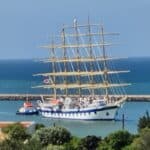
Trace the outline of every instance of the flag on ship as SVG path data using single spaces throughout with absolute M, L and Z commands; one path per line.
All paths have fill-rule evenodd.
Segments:
M 45 84 L 49 84 L 50 82 L 51 81 L 47 78 L 48 79 L 44 79 L 43 82 Z

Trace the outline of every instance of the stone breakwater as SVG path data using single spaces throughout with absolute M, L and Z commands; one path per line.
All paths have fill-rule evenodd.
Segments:
M 0 94 L 0 100 L 28 100 L 26 99 L 31 100 L 37 100 L 41 99 L 41 95 L 40 94 Z M 42 95 L 44 98 L 50 97 L 47 95 Z
M 52 96 L 53 95 L 39 94 L 0 94 L 0 100 L 26 100 L 28 97 L 28 100 L 39 100 L 41 99 L 41 95 L 45 98 L 51 98 Z M 143 101 L 149 101 L 150 103 L 150 95 L 126 95 L 127 97 L 127 101 L 140 101 L 138 102 Z M 111 95 L 114 97 L 120 97 L 120 95 Z M 74 95 L 70 97 L 75 97 Z

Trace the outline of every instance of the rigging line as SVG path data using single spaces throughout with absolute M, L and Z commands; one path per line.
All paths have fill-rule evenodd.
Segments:
M 87 53 L 87 57 L 90 57 L 90 55 L 87 48 L 84 47 L 83 50 L 84 48 L 86 55 Z M 88 71 L 87 66 L 87 62 L 83 62 L 84 67 L 86 71 Z M 79 37 L 79 39 L 82 41 L 80 42 L 84 44 L 85 43 L 83 37 Z M 81 33 L 79 27 L 78 29 L 79 35 Z M 90 82 L 90 76 L 88 74 L 88 79 Z M 89 93 L 91 93 L 92 94 L 90 89 L 88 89 Z M 79 52 L 82 53 L 83 53 L 83 51 Z
M 86 66 L 87 62 L 83 62 L 83 67 L 86 72 L 88 71 L 87 66 L 87 64 Z M 84 42 L 83 38 L 79 37 L 79 39 L 81 42 L 79 43 L 84 43 Z M 88 57 L 87 48 L 82 48 L 84 49 L 86 54 L 87 54 L 87 58 Z M 84 51 L 81 50 L 80 52 L 81 56 L 84 56 L 84 52 L 83 54 Z M 88 81 L 90 81 L 90 78 L 88 74 L 87 79 L 88 77 Z M 79 34 L 81 33 L 79 29 L 80 28 L 77 29 Z M 89 94 L 90 93 L 91 93 L 89 88 L 88 90 L 87 88 Z
M 88 54 L 88 49 L 86 48 L 84 48 L 88 58 L 89 56 L 90 58 L 89 52 Z M 86 71 L 88 71 L 86 63 L 84 61 L 84 66 Z M 83 37 L 81 37 L 81 42 L 84 43 Z M 80 33 L 80 30 L 78 28 L 79 31 L 78 32 Z M 90 77 L 88 75 L 89 79 L 90 81 Z M 80 52 L 83 53 L 83 51 Z
M 96 66 L 98 66 L 98 70 L 101 71 L 102 71 L 100 64 L 98 61 L 95 61 L 94 65 Z M 102 81 L 104 81 L 103 75 L 99 75 L 97 79 L 96 77 L 96 81 L 99 82 L 99 80 Z M 93 50 L 93 54 L 95 57 L 95 52 Z M 96 64 L 97 64 L 98 65 L 96 65 Z
M 126 93 L 124 87 L 120 87 L 118 93 L 119 91 L 120 96 L 121 94 L 126 95 Z M 116 81 L 120 83 L 122 83 L 122 82 L 119 77 L 119 74 L 117 74 L 113 77 L 115 78 L 116 76 Z M 116 68 L 114 63 L 110 61 L 110 66 L 113 68 L 111 69 L 115 69 Z
M 103 83 L 105 81 L 104 78 L 104 76 L 101 76 Z M 96 52 L 100 52 L 101 51 L 100 47 L 97 47 L 97 49 L 100 49 Z M 113 87 L 111 87 L 110 90 L 113 91 L 114 91 Z M 108 78 L 108 82 L 111 83 L 110 80 L 110 78 Z M 95 38 L 94 36 L 94 39 L 96 42 Z M 101 68 L 101 70 L 102 70 L 102 69 Z
M 95 77 L 95 81 L 100 82 L 102 81 L 102 76 L 100 75 Z M 97 60 L 96 62 L 95 60 L 94 65 L 95 66 L 98 66 L 98 70 L 101 70 L 100 64 Z M 93 50 L 93 54 L 95 57 L 95 52 Z M 96 64 L 97 64 L 98 65 L 96 65 Z M 101 90 L 100 89 L 100 91 L 101 91 Z
M 111 83 L 119 83 L 117 82 L 119 81 L 115 82 L 113 79 L 115 75 L 114 73 L 114 75 L 110 75 L 108 78 L 108 81 Z M 116 95 L 119 91 L 116 89 L 117 88 L 111 87 L 108 89 L 112 92 L 110 93 L 116 93 Z M 111 68 L 109 64 L 108 63 L 109 68 Z M 113 70 L 113 69 L 112 68 L 112 70 Z M 111 77 L 110 78 L 110 76 L 111 76 Z M 115 80 L 116 80 L 116 79 L 115 78 Z
M 109 82 L 114 83 L 121 83 L 119 82 L 118 81 L 115 77 L 115 73 L 112 77 L 112 74 L 111 77 L 108 78 Z M 110 87 L 110 89 L 112 92 L 113 93 L 120 94 L 120 92 L 123 93 L 120 91 L 120 88 L 118 88 L 119 90 L 116 90 L 118 89 L 114 87 Z M 114 69 L 110 66 L 112 65 L 108 64 L 110 68 L 112 68 L 112 70 Z
M 100 65 L 100 62 L 96 61 L 99 71 L 102 71 L 102 69 Z M 98 54 L 100 57 L 100 50 L 101 51 L 100 47 L 95 48 L 98 50 L 96 51 L 99 52 Z M 104 81 L 104 76 L 102 75 L 103 76 L 99 76 L 100 80 Z M 96 52 L 94 51 L 93 52 L 95 56 L 96 54 Z M 93 38 L 96 43 L 96 41 L 95 36 L 94 38 Z
M 74 65 L 73 67 L 73 62 L 70 60 L 71 67 L 73 72 L 75 72 Z M 67 43 L 70 44 L 69 38 L 67 37 L 66 36 Z M 73 54 L 74 56 L 75 54 L 75 52 L 72 47 L 71 50 Z M 75 80 L 76 82 L 77 80 L 77 76 L 73 76 L 73 77 Z M 69 58 L 69 57 L 68 56 L 68 58 Z
M 112 91 L 116 91 L 116 93 L 120 93 L 120 92 L 123 93 L 120 91 L 120 87 L 118 91 L 115 87 L 111 87 L 110 90 L 112 90 Z M 112 78 L 108 78 L 109 82 L 112 82 L 113 83 L 114 82 L 113 79 L 115 79 L 117 82 L 118 83 L 118 80 L 112 77 Z M 118 74 L 117 74 L 118 75 Z M 114 76 L 115 76 L 115 75 Z M 120 83 L 120 82 L 119 82 Z M 122 88 L 122 87 L 121 87 Z M 115 92 L 114 93 L 115 93 Z
M 121 91 L 125 96 L 126 94 L 124 87 L 119 87 L 122 89 L 119 89 L 123 91 Z M 120 82 L 118 83 L 122 83 L 121 79 L 119 78 L 119 74 L 116 74 L 117 80 Z M 112 67 L 115 67 L 114 63 L 112 61 Z
M 122 83 L 119 77 L 119 74 L 117 74 L 114 76 L 114 80 L 116 80 L 116 82 L 121 83 Z M 121 87 L 119 88 L 118 89 L 118 93 L 121 94 L 126 94 L 124 89 L 125 88 Z M 109 62 L 109 64 L 113 71 L 115 68 L 116 68 L 114 63 L 113 62 Z
M 59 70 L 56 70 L 62 72 L 63 71 L 60 63 L 57 63 L 57 69 Z M 63 82 L 63 78 L 62 77 L 58 77 L 59 82 Z

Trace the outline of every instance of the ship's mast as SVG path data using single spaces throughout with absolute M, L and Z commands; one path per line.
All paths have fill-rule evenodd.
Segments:
M 52 62 L 52 70 L 54 74 L 56 71 L 56 65 L 55 67 L 56 63 L 55 65 L 56 61 L 55 63 L 56 58 L 55 51 L 53 47 L 51 51 L 52 53 L 52 57 L 53 61 Z M 57 95 L 56 90 L 56 88 L 54 86 L 53 90 L 54 94 L 54 99 L 56 99 L 56 93 Z M 55 76 L 51 77 L 53 78 L 53 83 L 51 84 L 55 84 L 56 78 Z M 54 42 L 52 37 L 52 45 L 54 45 Z M 49 78 L 51 78 L 50 76 Z
M 77 21 L 78 20 L 74 19 L 74 25 L 76 37 L 76 44 L 79 45 L 79 38 L 78 33 L 79 35 L 78 31 L 78 28 Z M 76 53 L 78 61 L 77 64 L 77 71 L 79 74 L 80 71 L 80 55 L 79 48 L 77 45 L 76 49 Z M 80 77 L 81 79 L 80 75 L 78 75 L 78 83 L 80 86 L 81 82 L 81 80 Z M 78 91 L 81 98 L 81 88 L 78 89 Z
M 89 49 L 90 58 L 93 59 L 92 45 L 91 47 L 92 41 L 91 32 L 90 19 L 88 15 L 88 27 L 89 41 L 89 46 L 90 44 Z M 92 74 L 93 70 L 93 63 L 94 62 L 90 61 L 90 68 L 91 74 Z M 90 77 L 90 81 L 92 85 L 94 81 L 93 76 L 93 75 L 91 75 Z M 91 89 L 91 93 L 94 97 L 94 89 Z
M 68 59 L 67 58 L 66 53 L 67 51 L 65 46 L 66 44 L 65 32 L 65 28 L 63 26 L 62 33 L 62 42 L 64 47 L 63 50 L 63 56 L 64 60 Z M 67 66 L 66 61 L 64 61 L 64 71 L 66 74 L 67 70 Z M 68 77 L 64 76 L 64 83 L 66 86 L 67 82 L 67 78 Z M 68 88 L 64 89 L 64 92 L 67 97 L 68 93 L 67 89 Z
M 103 80 L 105 87 L 106 85 L 105 89 L 105 93 L 106 99 L 107 102 L 109 99 L 108 89 L 107 85 L 109 84 L 108 81 L 108 72 L 106 71 L 108 71 L 107 67 L 107 63 L 106 56 L 107 58 L 106 53 L 104 42 L 105 44 L 104 33 L 104 29 L 102 24 L 101 26 L 101 34 L 102 40 L 101 38 L 102 42 L 102 55 L 104 59 L 103 64 L 103 68 L 104 78 L 104 82 Z

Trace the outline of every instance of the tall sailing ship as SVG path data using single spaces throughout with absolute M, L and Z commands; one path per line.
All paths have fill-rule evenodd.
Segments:
M 42 116 L 46 117 L 62 119 L 90 120 L 114 120 L 118 109 L 127 97 L 123 94 L 118 92 L 123 91 L 123 86 L 130 85 L 126 83 L 120 83 L 118 76 L 119 73 L 126 73 L 130 71 L 126 70 L 114 70 L 111 64 L 117 59 L 107 55 L 106 47 L 113 45 L 113 44 L 105 41 L 106 37 L 111 36 L 118 35 L 118 33 L 110 33 L 104 32 L 104 28 L 103 25 L 97 24 L 91 24 L 88 19 L 88 24 L 79 25 L 75 18 L 72 26 L 67 26 L 63 25 L 60 36 L 55 36 L 55 42 L 53 36 L 51 44 L 46 46 L 41 47 L 46 48 L 51 52 L 49 58 L 43 61 L 50 64 L 50 72 L 37 74 L 46 78 L 45 83 L 47 83 L 36 87 L 43 88 L 48 88 L 53 95 L 47 103 L 44 99 L 38 102 Z M 117 94 L 121 96 L 113 96 Z M 116 75 L 116 78 L 112 77 Z

